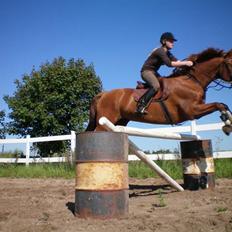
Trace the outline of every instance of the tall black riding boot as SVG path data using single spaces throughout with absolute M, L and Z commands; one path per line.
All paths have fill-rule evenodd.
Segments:
M 147 113 L 146 112 L 145 109 L 147 108 L 149 104 L 151 99 L 157 92 L 154 88 L 150 88 L 139 100 L 137 104 L 137 108 L 136 112 L 143 114 Z

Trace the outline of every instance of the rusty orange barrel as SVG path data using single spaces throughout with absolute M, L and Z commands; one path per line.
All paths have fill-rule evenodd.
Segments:
M 93 218 L 100 219 L 117 218 L 125 216 L 128 214 L 129 203 L 128 184 L 128 140 L 127 135 L 123 133 L 107 132 L 86 132 L 77 134 L 76 151 L 76 174 L 75 197 L 75 215 L 82 218 Z
M 215 188 L 215 180 L 214 161 L 213 156 L 212 145 L 211 140 L 198 140 L 196 141 L 189 141 L 181 142 L 181 150 L 183 170 L 184 187 L 185 189 L 194 190 L 211 188 Z

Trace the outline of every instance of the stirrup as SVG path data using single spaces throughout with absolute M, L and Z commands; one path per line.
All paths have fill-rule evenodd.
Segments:
M 147 107 L 142 105 L 138 105 L 140 106 L 137 106 L 136 112 L 140 114 L 147 114 L 148 112 L 146 110 Z

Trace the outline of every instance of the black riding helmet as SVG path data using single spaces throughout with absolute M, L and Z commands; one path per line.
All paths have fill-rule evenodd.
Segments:
M 170 40 L 177 41 L 177 39 L 175 39 L 174 35 L 170 32 L 166 32 L 162 34 L 160 38 L 160 43 L 163 44 L 163 41 L 166 40 Z

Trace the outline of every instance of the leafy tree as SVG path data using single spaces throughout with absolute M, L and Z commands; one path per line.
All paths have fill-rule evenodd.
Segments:
M 4 111 L 0 111 L 0 139 L 4 139 L 5 137 L 6 130 L 4 121 L 5 119 L 5 112 Z
M 9 133 L 24 136 L 29 134 L 33 137 L 44 136 L 69 134 L 71 130 L 79 132 L 83 130 L 88 119 L 88 115 L 90 103 L 93 97 L 102 90 L 102 84 L 100 78 L 95 73 L 93 65 L 86 66 L 83 60 L 79 59 L 77 60 L 71 59 L 67 62 L 64 58 L 61 57 L 54 59 L 52 63 L 48 62 L 40 66 L 40 68 L 37 72 L 34 67 L 30 75 L 24 75 L 21 82 L 18 80 L 15 81 L 16 86 L 16 90 L 13 96 L 5 96 L 4 99 L 11 110 L 9 117 L 12 121 L 8 125 Z M 61 151 L 64 147 L 64 142 L 52 142 L 50 143 L 41 143 L 37 145 L 42 155 Z
M 160 150 L 153 151 L 152 154 L 165 154 L 172 153 L 172 151 L 168 149 L 158 149 Z

